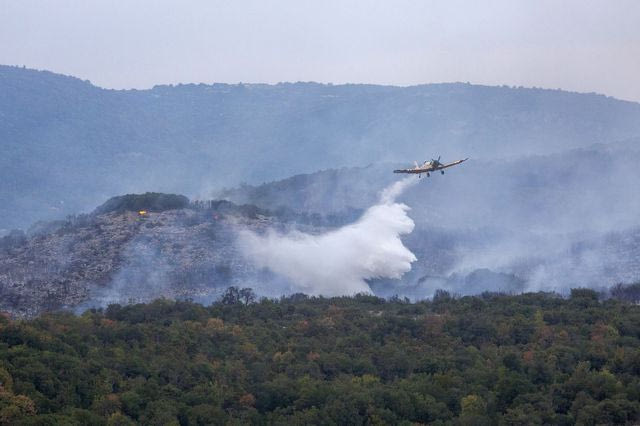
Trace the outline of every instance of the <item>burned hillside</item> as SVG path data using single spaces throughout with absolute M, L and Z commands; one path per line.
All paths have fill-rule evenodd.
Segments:
M 152 206 L 158 200 L 146 194 L 131 204 L 137 211 L 118 207 L 108 212 L 122 198 L 110 200 L 90 215 L 71 216 L 63 221 L 36 224 L 26 233 L 15 232 L 2 239 L 0 250 L 0 310 L 21 317 L 30 317 L 43 311 L 100 306 L 113 302 L 148 301 L 158 297 L 184 298 L 203 300 L 211 299 L 227 287 L 247 278 L 249 271 L 234 247 L 234 228 L 239 225 L 244 228 L 259 229 L 276 220 L 263 210 L 250 206 L 240 206 L 227 202 L 195 202 L 186 204 L 183 208 L 158 211 L 137 204 L 140 199 L 147 199 Z

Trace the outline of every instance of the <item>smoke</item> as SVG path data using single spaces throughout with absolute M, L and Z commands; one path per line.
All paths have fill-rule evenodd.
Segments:
M 372 291 L 365 280 L 376 278 L 388 278 L 397 279 L 410 270 L 412 262 L 417 261 L 415 256 L 402 242 L 399 236 L 411 233 L 414 227 L 414 222 L 407 214 L 409 206 L 396 202 L 396 198 L 417 181 L 414 177 L 408 177 L 393 184 L 382 191 L 378 203 L 366 210 L 356 222 L 322 234 L 314 235 L 297 231 L 279 233 L 271 229 L 264 235 L 259 235 L 251 231 L 244 230 L 239 233 L 239 245 L 245 256 L 260 268 L 266 268 L 286 278 L 301 291 L 310 294 L 330 296 L 347 295 Z

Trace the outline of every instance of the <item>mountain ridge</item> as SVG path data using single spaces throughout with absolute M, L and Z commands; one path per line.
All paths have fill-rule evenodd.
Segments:
M 141 92 L 168 89 L 179 87 L 206 86 L 213 88 L 218 87 L 231 87 L 235 86 L 254 87 L 273 87 L 297 85 L 313 85 L 329 87 L 365 87 L 409 89 L 430 86 L 448 86 L 463 85 L 487 88 L 503 88 L 560 92 L 575 95 L 591 95 L 633 104 L 640 104 L 638 101 L 624 99 L 598 92 L 585 92 L 554 88 L 533 86 L 493 85 L 456 81 L 429 83 L 421 83 L 405 85 L 348 82 L 340 83 L 309 81 L 283 81 L 275 83 L 257 82 L 191 82 L 161 83 L 145 88 L 110 88 L 93 83 L 90 79 L 85 79 L 73 75 L 46 69 L 32 68 L 20 65 L 0 64 L 0 70 L 7 71 L 13 70 L 31 73 L 35 75 L 41 74 L 54 77 L 61 77 L 105 91 L 120 92 Z
M 613 141 L 640 135 L 640 104 L 596 95 L 540 89 L 518 89 L 453 83 L 402 87 L 366 85 L 325 85 L 317 83 L 286 83 L 275 85 L 201 85 L 157 86 L 152 89 L 119 91 L 99 88 L 86 81 L 49 72 L 0 66 L 0 89 L 5 95 L 0 101 L 0 138 L 5 154 L 0 160 L 0 229 L 23 227 L 38 219 L 47 220 L 90 209 L 106 198 L 123 193 L 151 191 L 182 193 L 192 197 L 209 198 L 213 191 L 247 182 L 255 183 L 331 167 L 354 166 L 383 161 L 405 161 L 418 155 L 438 153 L 446 157 L 462 155 L 477 158 L 520 156 Z

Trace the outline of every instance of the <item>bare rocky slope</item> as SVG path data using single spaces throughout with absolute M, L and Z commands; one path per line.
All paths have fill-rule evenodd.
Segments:
M 260 210 L 249 206 L 240 207 L 227 202 L 192 204 L 186 208 L 152 212 L 121 211 L 70 217 L 64 221 L 41 223 L 33 227 L 28 235 L 15 233 L 3 238 L 0 253 L 0 310 L 19 317 L 29 317 L 44 311 L 66 308 L 80 309 L 112 303 L 145 302 L 159 297 L 191 299 L 204 301 L 213 299 L 229 285 L 247 285 L 254 273 L 234 246 L 234 232 L 237 227 L 258 230 L 267 226 L 277 226 L 276 219 L 262 214 Z

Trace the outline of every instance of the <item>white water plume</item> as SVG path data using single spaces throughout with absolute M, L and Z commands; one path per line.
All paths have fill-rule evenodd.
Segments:
M 309 294 L 330 296 L 372 292 L 365 280 L 375 278 L 399 278 L 411 269 L 411 263 L 417 259 L 412 252 L 404 246 L 399 236 L 412 232 L 415 223 L 407 214 L 409 207 L 404 204 L 396 202 L 396 198 L 410 186 L 418 181 L 413 177 L 408 177 L 389 186 L 382 191 L 378 203 L 366 210 L 356 222 L 322 234 L 314 235 L 296 231 L 283 234 L 270 230 L 264 236 L 245 230 L 239 234 L 239 243 L 245 255 L 258 267 L 265 267 L 278 274 L 285 277 L 302 292 Z

